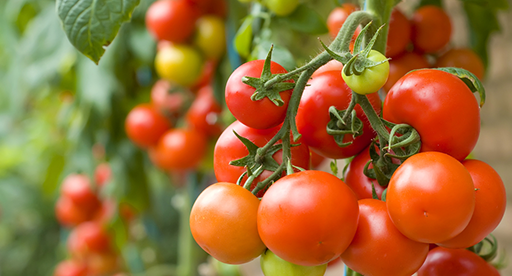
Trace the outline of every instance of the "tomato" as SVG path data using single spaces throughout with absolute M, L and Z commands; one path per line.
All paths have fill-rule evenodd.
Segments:
M 386 52 L 386 57 L 395 57 L 399 55 L 404 52 L 410 41 L 411 33 L 411 24 L 407 17 L 397 8 L 394 8 L 391 14 L 388 33 Z
M 284 260 L 301 266 L 315 266 L 325 264 L 339 256 L 349 245 L 356 231 L 359 213 L 356 196 L 345 183 L 335 176 L 326 172 L 309 170 L 288 175 L 280 179 L 270 186 L 260 203 L 257 217 L 259 234 L 268 249 Z
M 193 6 L 189 4 L 186 0 L 159 0 L 150 5 L 146 13 L 146 26 L 149 32 L 158 40 L 167 40 L 176 43 L 181 43 L 186 41 L 193 33 L 195 26 L 195 22 L 198 15 Z
M 408 158 L 394 173 L 389 183 L 386 200 L 389 214 L 394 224 L 404 235 L 413 240 L 426 243 L 436 243 L 448 240 L 461 233 L 468 224 L 474 211 L 475 203 L 475 195 L 473 182 L 471 176 L 462 164 L 451 156 L 438 152 L 423 152 Z
M 320 265 L 316 266 L 303 266 L 294 264 L 286 261 L 282 259 L 269 250 L 266 250 L 261 256 L 260 260 L 260 264 L 263 272 L 265 276 L 323 276 L 327 268 L 327 264 Z
M 82 258 L 86 257 L 92 253 L 100 253 L 107 252 L 111 250 L 110 243 L 110 238 L 108 234 L 101 224 L 96 222 L 90 221 L 89 222 L 85 222 L 79 225 L 71 231 L 67 243 L 68 249 L 72 255 Z
M 313 169 L 318 168 L 327 158 L 324 157 L 311 150 L 310 151 L 310 168 Z
M 267 97 L 257 101 L 250 100 L 255 91 L 255 88 L 242 82 L 242 77 L 247 76 L 256 78 L 260 78 L 264 65 L 265 60 L 255 60 L 246 63 L 237 68 L 231 75 L 227 81 L 225 93 L 226 105 L 237 120 L 252 128 L 261 129 L 266 129 L 274 127 L 282 123 L 285 117 L 292 90 L 283 91 L 279 93 L 284 103 L 282 106 L 277 106 Z M 270 68 L 272 74 L 282 74 L 288 72 L 282 66 L 272 60 Z
M 358 7 L 353 4 L 349 3 L 345 3 L 339 7 L 337 7 L 331 11 L 327 19 L 327 25 L 330 35 L 333 39 L 337 36 L 339 31 L 346 20 L 351 13 L 358 10 Z M 360 32 L 359 28 L 354 35 L 352 39 L 354 42 Z
M 70 199 L 78 206 L 82 209 L 87 210 L 87 212 L 94 212 L 100 206 L 100 202 L 96 194 L 92 189 L 91 185 L 90 180 L 86 175 L 80 174 L 69 174 L 63 181 L 61 186 L 61 190 L 62 196 Z
M 439 57 L 436 62 L 436 67 L 456 67 L 465 69 L 476 75 L 481 81 L 484 77 L 485 73 L 485 68 L 481 59 L 475 52 L 468 48 L 461 48 L 457 49 L 451 49 L 446 52 Z
M 450 19 L 446 12 L 442 8 L 431 5 L 420 7 L 414 14 L 411 20 L 412 26 L 412 41 L 416 50 L 421 52 L 430 53 L 434 53 L 443 49 L 450 41 L 452 31 L 452 27 Z
M 371 141 L 376 135 L 370 126 L 368 119 L 358 104 L 355 108 L 357 116 L 363 123 L 363 134 L 354 139 L 351 135 L 345 135 L 343 142 L 346 143 L 352 141 L 353 143 L 346 147 L 339 147 L 336 143 L 333 137 L 326 132 L 326 128 L 330 118 L 328 110 L 330 106 L 335 106 L 339 111 L 348 108 L 352 95 L 350 88 L 346 85 L 341 76 L 340 71 L 329 71 L 320 74 L 313 78 L 305 89 L 301 99 L 296 118 L 296 122 L 299 132 L 301 133 L 305 143 L 314 151 L 326 157 L 336 159 L 345 158 L 356 155 L 369 145 Z M 367 96 L 376 112 L 380 114 L 381 106 L 381 102 L 378 95 L 375 93 Z
M 313 78 L 319 75 L 324 72 L 329 71 L 336 71 L 340 72 L 343 68 L 343 64 L 340 62 L 334 59 L 328 62 L 324 65 L 319 68 L 313 73 L 312 78 Z
M 82 263 L 75 260 L 67 260 L 60 262 L 56 267 L 53 275 L 56 276 L 87 276 L 88 274 L 87 267 Z
M 171 129 L 165 133 L 159 141 L 156 147 L 150 149 L 149 153 L 152 161 L 158 167 L 163 170 L 176 171 L 180 171 L 197 168 L 206 153 L 207 145 L 207 139 L 203 134 L 193 129 Z
M 395 58 L 394 58 L 389 61 L 390 69 L 389 75 L 387 80 L 383 87 L 384 91 L 388 92 L 396 82 L 410 71 L 417 69 L 429 68 L 430 66 L 425 56 L 414 52 L 407 52 Z
M 263 3 L 267 8 L 278 16 L 286 16 L 290 14 L 296 9 L 299 4 L 299 0 L 263 0 Z
M 386 61 L 378 65 L 370 68 L 366 68 L 360 75 L 346 75 L 344 71 L 342 71 L 342 76 L 347 85 L 351 88 L 350 89 L 356 93 L 364 95 L 376 92 L 386 83 L 389 73 L 389 63 L 384 55 L 379 52 L 375 50 L 371 50 L 368 59 L 372 61 L 377 62 Z
M 240 159 L 250 154 L 245 146 L 236 136 L 233 131 L 253 142 L 256 146 L 261 147 L 265 145 L 279 130 L 280 126 L 269 129 L 260 130 L 248 127 L 238 121 L 236 121 L 226 128 L 217 141 L 214 151 L 214 170 L 217 181 L 236 183 L 239 178 L 246 170 L 244 167 L 230 165 L 229 162 Z M 300 140 L 291 149 L 291 161 L 293 165 L 306 169 L 309 168 L 309 147 Z M 265 170 L 260 176 L 256 178 L 251 186 L 251 190 L 260 182 L 271 175 L 273 172 Z M 278 163 L 282 163 L 282 151 L 280 150 L 272 156 Z M 262 190 L 256 195 L 260 198 L 266 191 Z M 248 178 L 245 175 L 241 182 L 242 186 Z
M 382 276 L 392 275 L 397 276 L 401 275 L 405 276 L 409 276 L 413 274 L 420 268 L 428 254 L 429 244 L 417 242 L 406 237 L 395 227 L 388 214 L 385 202 L 374 199 L 363 199 L 359 201 L 359 220 L 355 236 L 348 247 L 341 256 L 344 263 L 353 270 L 365 275 Z
M 463 160 L 472 150 L 477 142 L 480 131 L 480 109 L 478 103 L 470 89 L 457 77 L 449 73 L 437 70 L 427 69 L 412 72 L 401 78 L 392 88 L 386 97 L 383 107 L 383 118 L 391 122 L 409 124 L 417 130 L 421 137 L 421 151 L 436 151 L 448 154 L 459 160 Z
M 170 83 L 167 80 L 159 79 L 153 86 L 151 90 L 151 103 L 160 113 L 170 117 L 171 118 L 179 118 L 187 107 L 191 98 L 189 94 L 184 91 L 175 91 Z
M 200 246 L 213 257 L 222 262 L 230 264 L 240 264 L 248 262 L 262 254 L 266 248 L 259 236 L 256 221 L 256 216 L 260 202 L 252 193 L 240 186 L 230 183 L 221 182 L 212 185 L 207 188 L 199 195 L 192 208 L 190 216 L 190 227 L 193 237 Z
M 119 261 L 119 257 L 115 254 L 111 252 L 107 252 L 103 253 L 94 253 L 90 254 L 87 258 L 87 264 L 91 275 L 96 276 L 108 275 L 112 275 L 116 271 L 118 270 L 120 266 Z
M 215 99 L 213 94 L 213 90 L 211 86 L 205 86 L 199 90 L 196 98 L 190 107 L 186 114 L 186 119 L 189 125 L 208 136 L 219 136 L 222 132 L 222 127 L 219 121 L 221 116 L 222 108 Z
M 139 104 L 130 111 L 125 122 L 125 131 L 132 142 L 143 148 L 154 146 L 160 138 L 171 126 L 170 122 L 152 106 L 148 104 Z
M 194 39 L 194 43 L 202 52 L 207 59 L 219 60 L 225 52 L 226 46 L 225 25 L 223 21 L 220 17 L 212 16 L 204 16 L 196 21 L 197 28 L 196 33 Z
M 200 14 L 209 14 L 225 18 L 227 14 L 227 4 L 225 0 L 186 0 L 186 1 L 200 11 Z
M 345 179 L 345 183 L 353 190 L 356 195 L 358 199 L 372 198 L 372 183 L 374 187 L 379 199 L 382 197 L 382 193 L 387 188 L 380 185 L 379 184 L 376 179 L 372 179 L 366 176 L 363 172 L 364 168 L 366 164 L 370 160 L 369 147 L 354 157 L 354 159 L 350 162 L 346 172 Z M 370 164 L 369 168 L 372 168 L 374 165 Z
M 65 226 L 75 226 L 81 223 L 92 219 L 95 215 L 97 210 L 92 210 L 82 207 L 69 198 L 64 196 L 58 199 L 56 203 L 55 209 L 57 220 L 58 218 L 59 223 Z
M 425 262 L 418 272 L 418 276 L 479 276 L 483 275 L 490 276 L 499 276 L 500 274 L 498 270 L 474 253 L 465 249 L 449 249 L 441 247 L 438 247 L 430 251 Z
M 475 188 L 475 209 L 472 217 L 467 227 L 457 236 L 449 240 L 438 243 L 441 246 L 451 248 L 466 248 L 475 245 L 487 236 L 497 227 L 504 215 L 506 204 L 506 191 L 502 179 L 494 169 L 484 162 L 477 160 L 464 160 L 462 163 L 470 174 L 473 180 Z
M 94 175 L 95 182 L 98 187 L 102 187 L 110 181 L 112 176 L 112 172 L 109 164 L 107 163 L 102 163 L 97 166 L 95 170 Z
M 203 65 L 203 59 L 200 53 L 196 49 L 186 45 L 170 45 L 161 49 L 157 53 L 155 59 L 155 67 L 158 75 L 162 78 L 179 85 L 188 87 L 194 84 L 200 77 Z

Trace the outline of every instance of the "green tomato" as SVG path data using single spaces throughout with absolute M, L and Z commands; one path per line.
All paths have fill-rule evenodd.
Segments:
M 323 276 L 327 268 L 327 264 L 316 266 L 303 266 L 294 264 L 284 260 L 279 257 L 269 250 L 268 250 L 260 256 L 260 264 L 263 272 L 265 276 Z
M 352 90 L 356 93 L 363 95 L 372 93 L 376 92 L 386 83 L 389 73 L 389 62 L 387 61 L 385 62 L 373 67 L 365 69 L 360 75 L 353 75 L 347 76 L 342 70 L 342 77 L 351 90 Z M 372 60 L 377 62 L 386 60 L 385 56 L 379 52 L 375 50 L 371 50 L 368 59 Z
M 286 16 L 292 13 L 297 7 L 299 3 L 299 0 L 264 0 L 263 3 L 266 7 L 277 15 L 280 16 Z

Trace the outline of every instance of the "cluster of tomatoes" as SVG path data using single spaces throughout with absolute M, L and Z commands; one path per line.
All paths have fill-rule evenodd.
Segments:
M 278 16 L 286 16 L 294 12 L 299 4 L 300 4 L 300 0 L 262 0 L 264 1 L 259 1 L 260 3 L 271 11 Z M 254 0 L 239 0 L 239 2 L 244 3 L 257 2 Z
M 102 163 L 96 168 L 94 178 L 94 187 L 88 176 L 83 174 L 70 174 L 63 181 L 61 188 L 61 194 L 56 204 L 55 208 L 57 219 L 62 225 L 71 229 L 67 241 L 67 248 L 71 257 L 59 263 L 55 269 L 54 276 L 91 276 L 112 275 L 120 269 L 119 257 L 113 243 L 113 239 L 107 228 L 107 224 L 114 214 L 116 206 L 112 200 L 102 200 L 98 194 L 104 185 L 110 181 L 111 171 L 108 163 Z M 131 209 L 124 213 L 126 219 L 132 218 L 133 214 Z

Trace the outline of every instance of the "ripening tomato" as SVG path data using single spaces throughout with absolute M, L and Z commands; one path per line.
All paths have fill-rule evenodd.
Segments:
M 385 202 L 374 199 L 363 199 L 359 201 L 359 220 L 356 233 L 351 243 L 341 256 L 342 261 L 350 268 L 364 275 L 381 276 L 386 276 L 390 275 L 397 276 L 409 276 L 413 274 L 420 268 L 428 254 L 429 248 L 428 244 L 414 241 L 403 235 L 395 226 L 389 217 Z
M 465 160 L 476 144 L 480 131 L 480 109 L 476 98 L 464 82 L 457 77 L 449 73 L 432 69 L 413 71 L 401 78 L 391 89 L 387 95 L 383 107 L 383 119 L 399 124 L 409 124 L 417 130 L 421 137 L 421 151 L 436 151 L 448 154 L 459 160 Z
M 291 97 L 292 90 L 283 91 L 279 93 L 284 103 L 283 105 L 278 106 L 271 101 L 266 97 L 260 100 L 254 101 L 250 98 L 256 90 L 255 88 L 242 82 L 243 76 L 258 78 L 260 77 L 264 66 L 265 60 L 255 60 L 246 63 L 237 68 L 231 75 L 227 81 L 225 91 L 226 105 L 237 120 L 252 128 L 261 129 L 266 129 L 274 127 L 282 123 L 284 120 L 289 101 Z M 271 74 L 282 74 L 288 72 L 282 66 L 277 63 L 272 61 L 270 67 Z
M 438 243 L 441 246 L 451 248 L 468 248 L 478 243 L 491 233 L 498 225 L 503 217 L 506 207 L 506 191 L 502 179 L 492 167 L 484 162 L 477 160 L 464 160 L 462 163 L 470 174 L 473 180 L 475 188 L 475 209 L 471 219 L 467 227 L 460 234 L 449 240 Z
M 494 267 L 476 254 L 466 249 L 449 249 L 441 247 L 436 248 L 431 250 L 428 255 L 426 260 L 418 272 L 417 276 L 496 276 L 500 275 L 499 271 Z
M 456 67 L 465 69 L 476 75 L 476 77 L 482 80 L 485 74 L 485 68 L 481 59 L 474 51 L 468 48 L 460 48 L 458 49 L 451 49 L 439 57 L 436 62 L 436 67 Z
M 179 118 L 182 114 L 188 107 L 191 95 L 185 91 L 177 90 L 177 88 L 173 88 L 171 84 L 166 80 L 160 78 L 153 86 L 151 90 L 151 105 L 162 114 L 164 114 L 171 118 Z
M 159 141 L 156 147 L 150 149 L 149 152 L 151 159 L 156 166 L 163 170 L 176 171 L 180 171 L 197 168 L 206 153 L 207 145 L 207 139 L 204 134 L 193 129 L 171 129 L 164 134 Z
M 193 85 L 199 78 L 201 74 L 204 61 L 199 51 L 192 47 L 187 45 L 170 45 L 157 51 L 155 59 L 155 66 L 158 76 L 171 82 L 182 86 L 189 87 Z
M 98 187 L 101 187 L 108 183 L 111 179 L 112 175 L 111 166 L 107 163 L 102 163 L 97 166 L 95 170 L 94 175 L 95 182 Z
M 333 39 L 337 36 L 339 31 L 346 20 L 351 13 L 358 10 L 358 7 L 353 4 L 349 3 L 345 3 L 339 7 L 337 7 L 331 11 L 327 19 L 327 25 L 330 35 Z M 359 27 L 352 39 L 354 42 L 357 37 L 360 31 Z
M 225 52 L 226 48 L 225 26 L 224 21 L 220 17 L 212 16 L 203 16 L 197 20 L 196 25 L 196 33 L 194 39 L 194 43 L 202 52 L 207 59 L 219 60 Z
M 282 259 L 269 250 L 267 250 L 261 255 L 260 262 L 261 268 L 265 276 L 323 276 L 327 268 L 327 264 L 316 266 L 303 266 L 294 264 L 286 261 Z
M 404 52 L 410 41 L 411 33 L 411 24 L 407 17 L 397 8 L 394 8 L 391 14 L 389 25 L 386 53 L 386 57 L 395 57 L 399 55 Z
M 259 236 L 257 226 L 256 217 L 260 201 L 250 192 L 242 187 L 232 183 L 221 182 L 212 185 L 205 189 L 199 196 L 192 207 L 190 215 L 190 227 L 193 237 L 200 246 L 213 257 L 222 262 L 230 264 L 240 264 L 248 262 L 262 254 L 266 248 Z
M 139 104 L 130 111 L 125 122 L 125 131 L 132 142 L 143 148 L 154 146 L 160 138 L 171 126 L 171 125 L 167 118 L 157 111 L 156 108 L 148 104 Z
M 404 235 L 413 240 L 426 243 L 436 243 L 448 240 L 460 234 L 468 224 L 472 216 L 475 205 L 475 198 L 474 185 L 470 174 L 460 162 L 448 155 L 438 152 L 423 152 L 412 156 L 402 163 L 392 176 L 388 186 L 386 200 L 389 214 L 394 224 Z
M 181 43 L 186 41 L 193 33 L 195 26 L 195 22 L 198 15 L 197 11 L 195 11 L 193 6 L 189 4 L 186 0 L 160 0 L 154 2 L 148 9 L 146 13 L 146 26 L 149 32 L 158 40 L 167 40 L 176 43 Z
M 55 207 L 55 211 L 57 219 L 59 223 L 65 226 L 75 226 L 81 223 L 92 219 L 96 214 L 98 210 L 94 210 L 83 208 L 69 198 L 62 195 L 57 201 Z
M 414 14 L 411 20 L 412 26 L 412 41 L 416 50 L 421 52 L 430 53 L 434 53 L 443 49 L 450 41 L 452 31 L 452 27 L 450 19 L 446 12 L 442 8 L 431 5 L 420 7 Z
M 69 174 L 63 181 L 61 187 L 61 192 L 62 196 L 70 199 L 78 206 L 82 209 L 87 210 L 87 212 L 93 212 L 99 208 L 100 202 L 98 197 L 91 187 L 91 183 L 89 177 L 85 175 L 81 174 Z
M 367 68 L 360 74 L 346 75 L 344 70 L 342 72 L 342 76 L 347 85 L 351 88 L 350 89 L 356 93 L 363 95 L 374 93 L 378 91 L 386 82 L 389 75 L 389 62 L 385 56 L 379 52 L 375 50 L 371 50 L 369 54 L 368 59 L 374 62 L 384 62 L 373 67 Z
M 88 274 L 87 267 L 82 263 L 76 260 L 65 260 L 59 263 L 56 267 L 53 276 L 88 276 Z
M 376 179 L 368 178 L 363 172 L 365 166 L 370 159 L 369 148 L 367 148 L 357 155 L 352 160 L 347 168 L 345 176 L 345 183 L 353 190 L 356 195 L 358 199 L 372 198 L 372 184 L 374 187 L 376 192 L 379 199 L 382 197 L 382 194 L 386 187 L 381 186 Z M 369 168 L 372 168 L 374 166 L 370 164 Z
M 207 136 L 211 137 L 220 135 L 222 132 L 222 127 L 220 123 L 220 119 L 222 108 L 215 99 L 213 94 L 213 90 L 211 86 L 204 86 L 197 92 L 197 96 L 196 98 L 188 110 L 186 114 L 186 119 L 189 125 L 194 128 L 203 133 Z
M 71 254 L 79 258 L 84 258 L 93 253 L 100 253 L 107 252 L 111 250 L 110 240 L 110 236 L 100 223 L 92 221 L 88 221 L 90 222 L 85 222 L 79 225 L 71 231 L 67 243 L 68 249 Z
M 356 196 L 345 183 L 335 176 L 326 172 L 308 170 L 288 175 L 278 180 L 267 190 L 260 203 L 257 217 L 259 234 L 268 249 L 281 258 L 294 264 L 306 266 L 315 266 L 325 264 L 339 256 L 349 245 L 356 231 L 359 212 Z
M 394 58 L 389 61 L 390 69 L 388 78 L 386 82 L 383 87 L 384 91 L 388 92 L 396 82 L 410 71 L 417 69 L 429 68 L 430 66 L 426 57 L 422 55 L 415 52 L 407 52 L 395 58 Z
M 336 159 L 345 158 L 356 155 L 369 145 L 371 141 L 376 135 L 370 126 L 368 119 L 358 104 L 355 108 L 357 116 L 363 123 L 363 134 L 354 139 L 351 135 L 344 135 L 343 143 L 352 142 L 352 144 L 346 147 L 339 147 L 332 136 L 327 133 L 326 128 L 330 119 L 328 110 L 330 106 L 335 106 L 339 111 L 348 108 L 352 95 L 350 88 L 346 85 L 341 76 L 340 71 L 329 71 L 320 74 L 313 78 L 305 89 L 301 99 L 296 118 L 296 122 L 299 132 L 301 133 L 305 143 L 314 151 L 326 157 Z M 376 112 L 380 114 L 381 106 L 381 102 L 379 97 L 375 92 L 367 96 Z
M 263 6 L 264 4 L 267 8 L 278 16 L 286 16 L 290 14 L 296 9 L 299 4 L 299 0 L 263 0 Z

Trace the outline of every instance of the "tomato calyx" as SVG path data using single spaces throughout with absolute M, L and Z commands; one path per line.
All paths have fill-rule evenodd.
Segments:
M 480 257 L 484 259 L 485 261 L 490 262 L 495 259 L 498 254 L 498 244 L 497 240 L 494 235 L 490 234 L 490 235 L 480 242 L 473 246 L 468 248 L 468 250 L 472 251 Z M 499 264 L 501 262 L 498 262 L 498 266 Z M 486 248 L 486 250 L 483 249 Z M 487 243 L 488 245 L 485 244 Z
M 350 106 L 347 110 L 337 110 L 334 105 L 329 108 L 330 120 L 327 125 L 326 130 L 329 135 L 332 135 L 337 145 L 341 147 L 345 147 L 351 145 L 354 141 L 344 142 L 343 143 L 345 135 L 352 135 L 353 138 L 362 135 L 363 124 L 361 120 L 356 116 L 356 112 L 353 108 L 353 106 L 351 110 Z
M 382 120 L 387 127 L 391 128 L 388 141 L 388 145 L 384 149 L 389 152 L 385 154 L 390 157 L 399 159 L 403 161 L 406 159 L 419 152 L 421 148 L 421 139 L 419 133 L 414 128 L 409 125 L 405 124 L 394 124 L 383 119 Z M 393 151 L 397 151 L 397 153 L 390 153 Z
M 468 87 L 473 93 L 478 92 L 479 94 L 480 100 L 479 104 L 481 108 L 484 105 L 486 97 L 485 89 L 482 84 L 478 77 L 469 71 L 461 68 L 449 67 L 442 67 L 434 69 L 447 72 L 456 76 L 460 78 Z
M 362 172 L 369 178 L 376 179 L 380 186 L 385 187 L 387 186 L 394 172 L 400 165 L 393 163 L 392 159 L 385 152 L 381 150 L 382 155 L 376 150 L 375 141 L 373 141 L 369 148 L 370 160 L 366 164 Z M 373 168 L 369 168 L 370 164 L 373 164 Z

